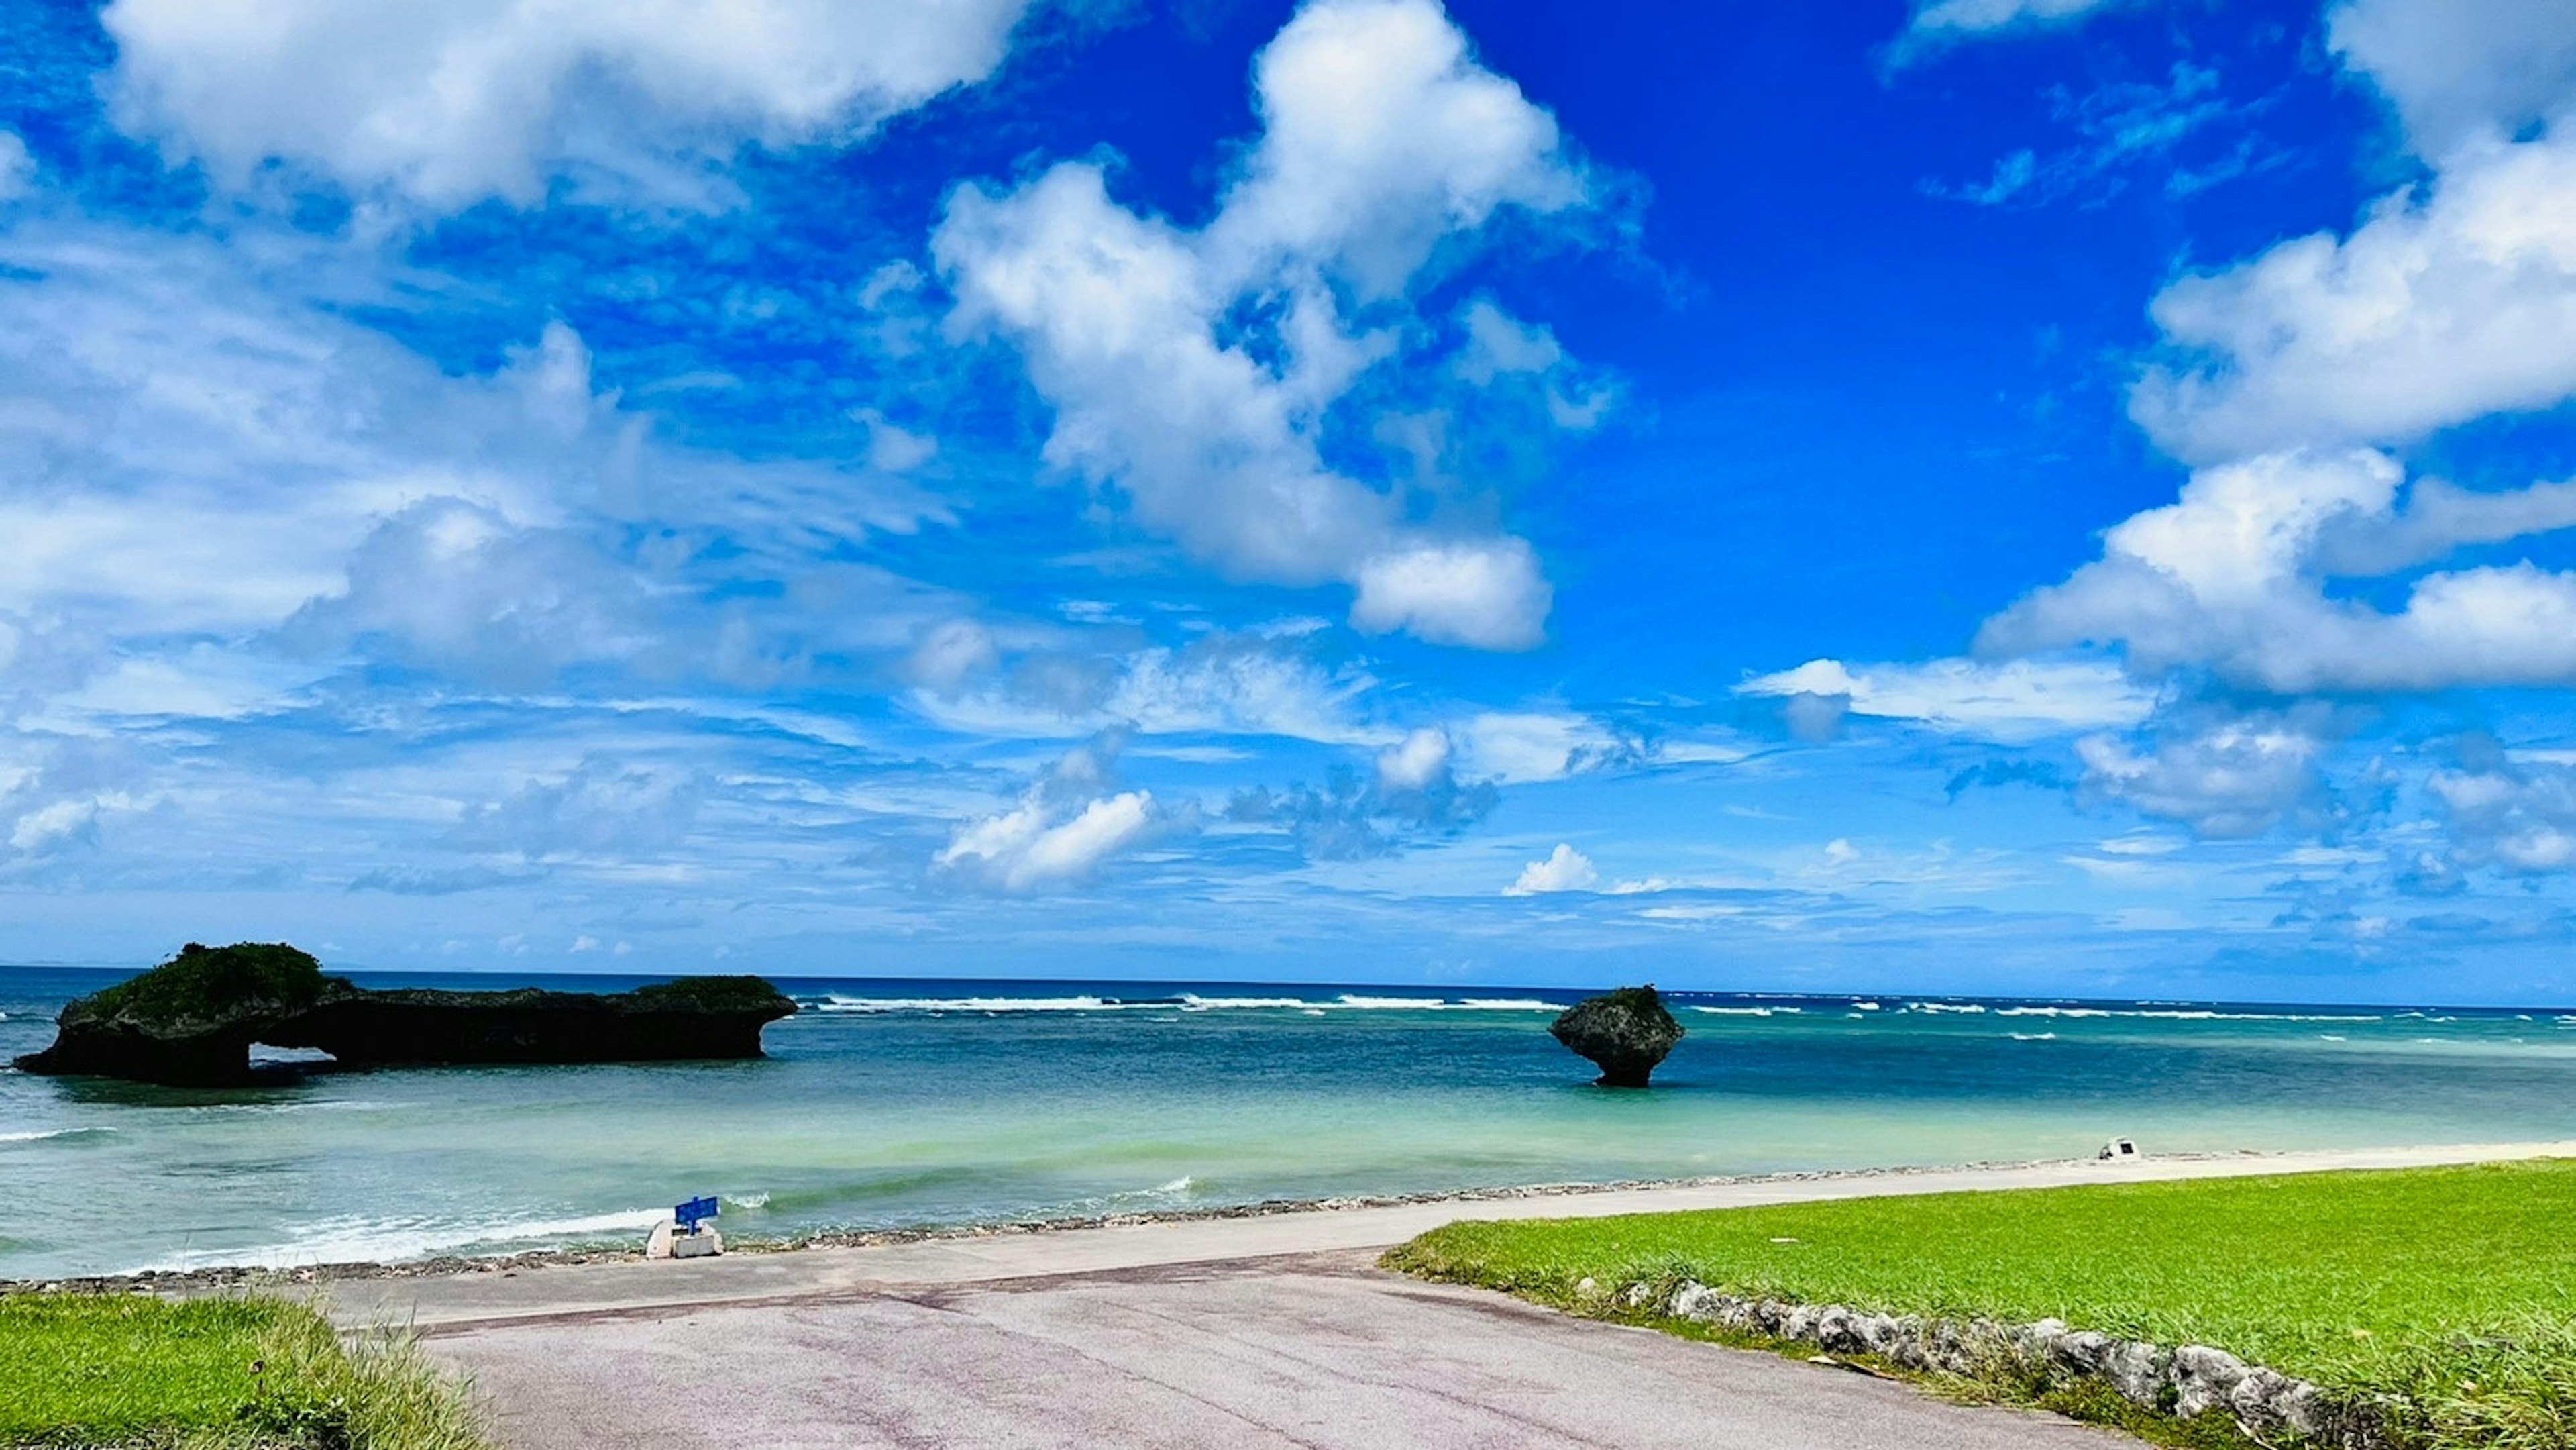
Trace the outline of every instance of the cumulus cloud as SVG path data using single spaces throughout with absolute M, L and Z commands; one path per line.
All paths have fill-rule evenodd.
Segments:
M 309 170 L 360 193 L 384 192 L 444 211 L 496 196 L 524 206 L 544 199 L 550 179 L 570 172 L 671 201 L 713 196 L 703 170 L 745 140 L 776 144 L 851 138 L 997 68 L 1029 0 L 787 0 L 748 8 L 715 0 L 478 0 L 419 6 L 346 6 L 330 0 L 114 0 L 99 17 L 119 47 L 109 90 L 117 123 L 238 187 L 273 160 Z
M 2350 71 L 2386 95 L 2431 176 L 2374 202 L 2348 232 L 2295 238 L 2239 263 L 2174 280 L 2150 308 L 2163 340 L 2131 392 L 2132 415 L 2166 451 L 2196 467 L 2175 503 L 2142 512 L 2105 532 L 2102 558 L 1990 619 L 1977 643 L 1988 659 L 2087 644 L 2115 646 L 2143 678 L 2205 669 L 2235 688 L 2289 695 L 2576 683 L 2576 578 L 2522 561 L 2441 568 L 2462 547 L 2504 545 L 2576 524 L 2576 489 L 2561 481 L 2474 492 L 2434 478 L 2408 482 L 2394 459 L 2365 445 L 2396 445 L 2485 417 L 2553 408 L 2576 396 L 2576 153 L 2568 107 L 2576 97 L 2576 7 L 2511 0 L 2346 0 L 2329 17 L 2330 45 Z
M 1736 687 L 1741 694 L 1785 698 L 1801 735 L 1824 733 L 1842 712 L 1916 720 L 1937 728 L 2012 742 L 2066 731 L 2134 725 L 2149 716 L 2155 700 L 2113 664 L 2098 660 L 2011 660 L 1989 663 L 1960 659 L 1850 667 L 1834 659 L 1818 659 L 1791 670 L 1757 676 Z
M 1513 884 L 1504 889 L 1505 896 L 1519 896 L 1593 890 L 1599 882 L 1599 873 L 1589 858 L 1566 843 L 1559 843 L 1545 860 L 1528 863 Z
M 2576 142 L 2553 134 L 2522 145 L 2483 141 L 2451 154 L 2429 187 L 2383 197 L 2345 236 L 2320 233 L 2285 242 L 2250 260 L 2175 281 L 2150 307 L 2166 346 L 2132 391 L 2131 413 L 2158 443 L 2186 461 L 2203 463 L 2299 446 L 2402 441 L 2495 412 L 2547 409 L 2576 393 Z
M 2473 139 L 2505 139 L 2550 115 L 2576 88 L 2576 9 L 2560 0 L 2348 0 L 2329 11 L 2327 44 L 2349 70 L 2363 76 L 2387 98 L 2403 123 L 2410 146 L 2421 155 L 2436 158 Z
M 1299 783 L 1277 792 L 1264 785 L 1234 794 L 1224 812 L 1230 822 L 1284 828 L 1309 859 L 1350 861 L 1397 850 L 1405 830 L 1453 832 L 1483 819 L 1498 804 L 1499 792 L 1493 781 L 1461 779 L 1454 766 L 1454 752 L 1445 730 L 1418 729 L 1376 755 L 1372 778 L 1341 765 L 1330 771 L 1321 787 Z
M 1448 772 L 1452 754 L 1451 744 L 1445 731 L 1427 728 L 1412 731 L 1404 740 L 1380 753 L 1377 759 L 1377 779 L 1380 789 L 1391 791 L 1416 791 L 1424 789 Z
M 2330 713 L 2313 705 L 2278 711 L 2206 714 L 2174 720 L 2144 752 L 2108 734 L 2084 738 L 2075 747 L 2084 768 L 2078 795 L 2091 802 L 2124 804 L 2147 816 L 2183 823 L 2204 838 L 2229 839 L 2257 836 L 2286 821 L 2314 821 L 2324 809 L 2325 789 L 2319 766 L 2335 734 Z
M 1069 752 L 1010 810 L 962 824 L 932 860 L 936 869 L 985 888 L 1016 893 L 1063 887 L 1088 879 L 1108 860 L 1160 836 L 1174 824 L 1147 790 L 1114 791 L 1114 762 L 1123 738 L 1113 734 Z
M 1488 711 L 1471 716 L 1456 727 L 1454 734 L 1467 774 L 1508 784 L 1552 781 L 1643 756 L 1645 747 L 1636 739 L 1586 715 L 1553 711 Z
M 933 238 L 932 253 L 957 298 L 952 330 L 1007 339 L 1022 355 L 1031 384 L 1056 410 L 1046 461 L 1119 493 L 1136 519 L 1235 577 L 1305 586 L 1339 580 L 1357 587 L 1353 624 L 1477 648 L 1521 648 L 1537 642 L 1551 600 L 1533 552 L 1523 540 L 1414 522 L 1401 498 L 1326 460 L 1326 420 L 1371 369 L 1406 346 L 1402 299 L 1445 241 L 1472 235 L 1507 208 L 1528 215 L 1563 214 L 1587 202 L 1584 174 L 1563 150 L 1553 118 L 1471 57 L 1464 37 L 1431 0 L 1315 0 L 1262 51 L 1254 78 L 1263 133 L 1244 154 L 1210 222 L 1193 232 L 1115 202 L 1099 163 L 1063 163 L 1017 189 L 960 188 Z
M 379 657 L 481 683 L 524 689 L 542 685 L 577 661 L 630 658 L 655 643 L 644 584 L 569 530 L 518 527 L 496 510 L 450 497 L 417 502 L 380 524 L 351 555 L 342 588 L 308 602 L 282 626 L 283 637 L 312 652 L 331 652 L 362 647 Z
M 1374 634 L 1403 630 L 1429 642 L 1498 650 L 1526 648 L 1541 641 L 1553 591 L 1541 575 L 1535 552 L 1524 540 L 1506 539 L 1488 543 L 1430 545 L 1372 557 L 1359 565 L 1350 622 L 1361 631 Z
M 962 828 L 934 859 L 940 867 L 971 872 L 986 882 L 1012 892 L 1062 885 L 1087 877 L 1106 859 L 1146 838 L 1155 827 L 1155 806 L 1150 792 L 1134 791 L 1089 801 L 1067 817 L 1036 800 Z
M 2576 500 L 2562 484 L 2472 499 L 2450 488 L 2418 489 L 2401 509 L 2401 469 L 2383 454 L 2366 452 L 2276 454 L 2202 470 L 2187 483 L 2178 502 L 2134 516 L 2105 533 L 2103 556 L 2058 585 L 2035 591 L 1987 623 L 1978 639 L 1981 652 L 2011 655 L 2083 644 L 2118 645 L 2133 671 L 2149 676 L 2204 667 L 2235 685 L 2282 694 L 2434 690 L 2458 686 L 2576 683 L 2576 578 L 2521 563 L 2424 574 L 2409 585 L 2403 607 L 2389 612 L 2327 593 L 2336 565 L 2398 566 L 2473 543 L 2576 524 Z
M 2461 867 L 2490 866 L 2520 876 L 2576 871 L 2576 765 L 2567 760 L 2505 751 L 2483 737 L 2463 742 L 2459 767 L 2434 773 L 2428 782 L 2433 799 L 2440 804 L 2451 845 L 2449 862 L 2425 862 L 2417 874 L 2438 884 Z

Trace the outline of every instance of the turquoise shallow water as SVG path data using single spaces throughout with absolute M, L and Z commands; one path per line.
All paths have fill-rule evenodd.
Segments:
M 720 1194 L 728 1231 L 753 1235 L 1210 1207 L 1261 1200 L 1818 1168 L 2068 1157 L 2125 1134 L 2154 1153 L 2576 1137 L 2576 1017 L 2531 1013 L 1672 994 L 1689 1034 L 1646 1093 L 1603 1091 L 1544 1031 L 1550 1012 L 1579 993 L 1458 989 L 841 980 L 783 982 L 808 1010 L 768 1029 L 769 1060 L 751 1063 L 329 1072 L 251 1089 L 188 1091 L 0 1072 L 0 1278 L 247 1263 L 285 1265 L 632 1239 L 682 1196 Z M 60 1003 L 118 975 L 0 967 L 0 1059 L 43 1046 Z M 619 986 L 619 979 L 358 977 L 369 984 Z

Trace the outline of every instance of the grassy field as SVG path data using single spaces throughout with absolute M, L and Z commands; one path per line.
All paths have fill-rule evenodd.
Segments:
M 1427 1277 L 1480 1284 L 1575 1309 L 1580 1279 L 1607 1285 L 1692 1278 L 1729 1292 L 1891 1312 L 2028 1322 L 2042 1318 L 2168 1345 L 2201 1343 L 2350 1394 L 2399 1394 L 2408 1437 L 2428 1446 L 2576 1446 L 2576 1162 L 2536 1163 L 1942 1195 L 1593 1220 L 1453 1224 L 1393 1252 L 1391 1265 Z
M 405 1345 L 381 1336 L 349 1348 L 318 1315 L 303 1306 L 272 1299 L 230 1298 L 174 1303 L 143 1296 L 18 1293 L 0 1299 L 0 1445 L 188 1447 L 192 1450 L 482 1450 L 486 1444 L 459 1389 L 436 1374 Z

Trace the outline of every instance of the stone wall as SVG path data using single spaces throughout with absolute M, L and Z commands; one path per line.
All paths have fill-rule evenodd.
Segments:
M 2017 1325 L 1981 1320 L 1967 1322 L 1867 1313 L 1839 1306 L 1735 1297 L 1688 1279 L 1667 1292 L 1646 1283 L 1630 1286 L 1619 1298 L 1630 1308 L 1656 1311 L 1682 1320 L 1813 1345 L 1829 1353 L 1874 1355 L 1901 1369 L 1987 1379 L 2010 1377 L 2055 1382 L 2095 1380 L 2142 1407 L 2183 1417 L 2220 1410 L 2255 1437 L 2293 1435 L 2346 1450 L 2392 1450 L 2394 1442 L 2368 1407 L 2344 1403 L 2314 1383 L 2248 1364 L 2221 1350 L 2196 1344 L 2172 1348 L 2071 1329 L 2055 1319 Z

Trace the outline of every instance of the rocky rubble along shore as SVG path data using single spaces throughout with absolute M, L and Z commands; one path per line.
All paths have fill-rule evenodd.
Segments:
M 779 1239 L 735 1236 L 727 1244 L 733 1253 L 777 1253 L 819 1248 L 862 1248 L 947 1239 L 978 1239 L 1163 1223 L 1198 1222 L 1432 1204 L 1498 1202 L 1655 1189 L 1898 1178 L 1966 1171 L 1998 1171 L 2057 1166 L 2084 1160 L 2023 1161 L 1818 1170 L 1587 1183 L 1563 1183 L 1301 1200 L 1276 1199 L 1206 1208 L 861 1230 L 828 1230 Z M 27 1288 L 105 1292 L 143 1291 L 176 1293 L 275 1284 L 516 1272 L 553 1266 L 643 1261 L 641 1248 L 588 1246 L 523 1251 L 516 1254 L 472 1257 L 452 1255 L 398 1262 L 359 1261 L 286 1267 L 243 1265 L 28 1280 L 0 1279 L 0 1291 Z M 2237 1155 L 2165 1154 L 2167 1162 Z
M 2085 1159 L 2028 1159 L 2026 1163 L 1922 1164 L 1882 1169 L 1823 1169 L 1594 1182 L 1556 1182 L 1331 1198 L 1273 1198 L 1212 1208 L 1169 1208 L 1151 1213 L 1101 1213 L 1065 1218 L 1015 1218 L 997 1223 L 924 1223 L 904 1229 L 829 1229 L 778 1240 L 736 1235 L 725 1244 L 733 1254 L 786 1254 L 804 1249 L 868 1249 L 940 1239 L 980 1239 L 1094 1229 L 1127 1229 L 1140 1223 L 1203 1223 L 1229 1218 L 1268 1218 L 1285 1213 L 1333 1213 L 1354 1208 L 1404 1208 L 1421 1203 L 1504 1203 L 1531 1198 L 1583 1198 L 1596 1192 L 1631 1192 L 1648 1187 L 1717 1187 L 1755 1182 L 1832 1182 L 2060 1166 Z M 476 1257 L 453 1254 L 394 1262 L 342 1262 L 338 1265 L 227 1265 L 196 1270 L 141 1270 L 120 1275 L 73 1275 L 46 1280 L 0 1280 L 0 1294 L 23 1287 L 107 1293 L 181 1293 L 284 1283 L 335 1283 L 339 1280 L 402 1280 L 439 1275 L 507 1275 L 559 1265 L 618 1265 L 645 1261 L 642 1247 L 569 1247 Z M 2164 1154 L 2164 1162 L 2193 1162 L 2242 1154 Z
M 1829 1353 L 1872 1355 L 1900 1369 L 1990 1379 L 2001 1369 L 2017 1380 L 2089 1380 L 2106 1386 L 2134 1405 L 2184 1418 L 2222 1411 L 2253 1437 L 2286 1434 L 2348 1450 L 2385 1450 L 2394 1443 L 2369 1407 L 2346 1402 L 2312 1382 L 2251 1365 L 2220 1349 L 2193 1344 L 2174 1348 L 2073 1329 L 2054 1319 L 2015 1325 L 1985 1320 L 1961 1321 L 1870 1313 L 1839 1306 L 1733 1296 L 1686 1279 L 1668 1290 L 1641 1282 L 1618 1292 L 1618 1303 L 1672 1318 L 1814 1346 Z

